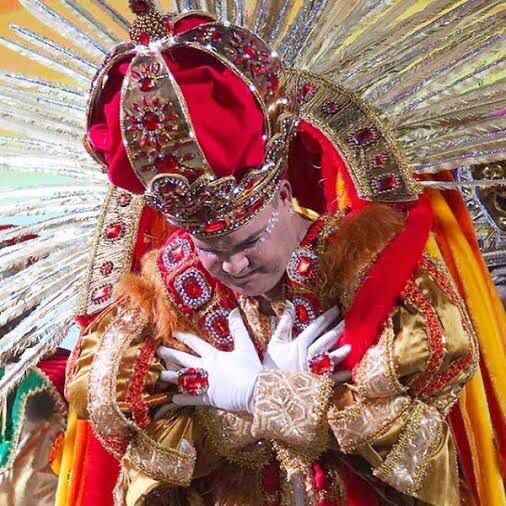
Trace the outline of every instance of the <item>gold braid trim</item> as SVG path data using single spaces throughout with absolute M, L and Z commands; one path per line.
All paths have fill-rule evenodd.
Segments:
M 404 393 L 408 389 L 399 382 L 394 355 L 394 344 L 395 336 L 392 319 L 393 318 L 389 318 L 386 324 L 382 335 L 379 342 L 368 350 L 366 354 L 355 368 L 353 372 L 354 379 L 361 397 L 366 398 L 373 398 L 387 397 Z
M 340 411 L 334 408 L 329 408 L 328 421 L 341 450 L 345 453 L 353 453 L 358 448 L 370 444 L 388 430 L 397 419 L 405 417 L 410 411 L 413 401 L 408 396 L 362 402 L 360 401 Z
M 420 489 L 429 470 L 430 458 L 440 443 L 442 435 L 442 419 L 437 410 L 416 400 L 409 415 L 409 421 L 403 430 L 398 440 L 384 461 L 373 473 L 378 478 L 400 491 L 409 495 L 413 495 Z
M 245 415 L 200 406 L 196 411 L 198 420 L 206 432 L 209 445 L 213 452 L 230 462 L 245 468 L 254 469 L 262 468 L 272 460 L 272 447 L 267 441 L 259 441 L 251 435 L 252 420 L 248 420 Z

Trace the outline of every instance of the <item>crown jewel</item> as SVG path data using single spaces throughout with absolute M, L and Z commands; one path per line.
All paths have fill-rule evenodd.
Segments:
M 121 92 L 121 131 L 128 158 L 137 177 L 146 190 L 146 201 L 162 212 L 170 222 L 201 236 L 220 235 L 235 230 L 263 209 L 274 193 L 284 167 L 289 137 L 293 131 L 294 122 L 286 117 L 280 120 L 281 86 L 282 65 L 279 56 L 262 40 L 250 31 L 231 24 L 218 22 L 212 19 L 190 30 L 177 34 L 173 32 L 175 23 L 195 14 L 190 12 L 176 18 L 160 14 L 151 0 L 130 0 L 130 9 L 137 15 L 129 33 L 133 43 L 117 46 L 100 71 L 92 87 L 89 111 L 89 122 L 109 72 L 120 61 L 128 57 L 132 58 Z M 262 167 L 245 167 L 240 176 L 217 177 L 206 158 L 197 138 L 183 93 L 162 55 L 175 52 L 181 48 L 189 48 L 206 53 L 222 63 L 243 81 L 254 95 L 264 118 L 265 162 Z

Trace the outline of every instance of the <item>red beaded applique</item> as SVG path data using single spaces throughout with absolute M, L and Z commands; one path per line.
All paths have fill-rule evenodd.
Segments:
M 138 354 L 130 380 L 126 396 L 126 401 L 130 408 L 135 422 L 142 428 L 146 427 L 151 422 L 147 405 L 142 396 L 147 374 L 156 350 L 156 341 L 151 338 L 147 338 L 140 348 Z
M 436 311 L 431 303 L 426 298 L 413 280 L 409 280 L 403 292 L 403 296 L 411 303 L 413 304 L 424 318 L 426 326 L 430 355 L 424 371 L 413 383 L 412 388 L 418 391 L 423 390 L 433 378 L 441 367 L 446 352 L 443 337 L 443 330 Z
M 468 317 L 463 301 L 450 281 L 447 273 L 443 272 L 432 262 L 423 256 L 421 263 L 421 267 L 429 273 L 432 278 L 449 299 L 451 303 L 458 307 L 462 316 L 462 322 L 467 333 L 470 337 L 475 334 Z M 421 393 L 426 396 L 431 396 L 445 388 L 455 380 L 462 372 L 471 367 L 475 359 L 475 355 L 472 349 L 468 354 L 455 361 L 444 371 L 434 376 L 432 380 Z

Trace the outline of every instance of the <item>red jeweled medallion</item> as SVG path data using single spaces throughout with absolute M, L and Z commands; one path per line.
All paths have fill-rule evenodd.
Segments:
M 334 369 L 334 365 L 330 356 L 327 352 L 325 352 L 315 356 L 308 361 L 308 365 L 310 370 L 313 374 L 322 375 L 328 375 L 332 373 Z
M 191 251 L 191 246 L 188 240 L 180 238 L 177 238 L 168 245 L 164 250 L 162 254 L 162 258 L 164 266 L 168 271 L 174 270 L 178 268 L 190 257 Z
M 374 128 L 363 128 L 353 133 L 349 138 L 349 143 L 357 147 L 364 147 L 372 144 L 376 142 L 379 136 L 378 131 Z
M 193 309 L 197 309 L 199 308 L 210 300 L 212 294 L 212 290 L 204 276 L 197 268 L 190 268 L 176 277 L 174 285 L 176 291 L 185 306 Z
M 123 224 L 119 222 L 115 222 L 117 223 L 112 223 L 110 224 L 105 228 L 104 235 L 106 239 L 112 241 L 120 239 L 124 234 L 125 230 L 125 228 Z
M 106 276 L 112 273 L 114 266 L 113 262 L 111 261 L 106 261 L 101 265 L 100 270 L 101 274 L 105 276 Z
M 199 368 L 184 368 L 178 374 L 178 386 L 180 393 L 191 395 L 200 395 L 206 392 L 209 385 L 207 372 L 203 369 Z
M 299 283 L 304 283 L 313 278 L 315 274 L 317 256 L 315 252 L 308 249 L 298 249 L 293 254 L 289 262 L 287 269 L 288 276 L 293 280 Z
M 315 319 L 317 315 L 316 311 L 311 302 L 307 299 L 303 297 L 297 297 L 292 300 L 292 302 L 295 308 L 295 318 L 294 327 L 297 332 L 301 332 Z
M 231 335 L 228 323 L 228 315 L 230 314 L 230 310 L 225 308 L 219 308 L 212 311 L 205 316 L 204 325 L 207 331 L 212 337 L 214 339 L 216 348 L 225 351 L 231 351 L 233 348 L 233 339 Z
M 144 115 L 142 119 L 142 124 L 146 130 L 151 131 L 155 131 L 159 129 L 161 125 L 161 121 L 159 116 L 155 113 L 151 111 L 147 111 Z
M 113 288 L 111 284 L 105 284 L 93 290 L 91 295 L 91 299 L 94 304 L 100 304 L 111 298 Z

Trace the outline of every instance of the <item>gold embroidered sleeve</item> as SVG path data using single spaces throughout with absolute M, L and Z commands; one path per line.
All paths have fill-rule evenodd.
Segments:
M 117 386 L 120 375 L 124 373 L 122 357 L 128 357 L 132 348 L 138 347 L 136 356 L 141 357 L 144 344 L 149 342 L 149 327 L 142 313 L 126 307 L 118 309 L 116 318 L 113 318 L 97 343 L 95 357 L 90 368 L 88 394 L 89 398 L 88 409 L 95 434 L 104 447 L 119 459 L 125 459 L 136 469 L 148 477 L 165 485 L 187 486 L 192 479 L 196 460 L 196 451 L 191 440 L 185 439 L 185 430 L 176 429 L 186 426 L 176 422 L 165 438 L 156 431 L 159 427 L 157 422 L 146 421 L 134 411 L 127 413 L 122 410 Z M 135 367 L 141 363 L 139 378 L 144 378 L 151 361 L 155 360 L 150 352 L 145 363 L 140 357 L 134 362 L 133 378 L 127 388 L 126 399 L 128 403 L 128 392 L 135 383 Z
M 252 434 L 259 439 L 272 439 L 281 441 L 290 445 L 305 448 L 318 448 L 326 445 L 327 429 L 325 417 L 332 392 L 333 381 L 327 378 L 303 372 L 297 373 L 275 370 L 264 370 L 259 376 L 255 394 L 255 407 L 252 430 Z
M 360 454 L 370 463 L 376 476 L 402 492 L 416 497 L 430 504 L 445 505 L 458 505 L 459 501 L 455 451 L 445 416 L 465 383 L 471 378 L 476 366 L 477 354 L 475 336 L 463 303 L 443 266 L 428 258 L 424 258 L 415 277 L 410 280 L 378 343 L 369 350 L 354 371 L 352 384 L 345 388 L 338 402 L 333 402 L 328 414 L 329 423 L 342 452 Z
M 269 445 L 265 442 L 261 442 L 252 434 L 253 420 L 252 416 L 247 413 L 230 412 L 206 407 L 198 407 L 197 412 L 197 418 L 206 433 L 207 444 L 212 453 L 223 458 L 229 462 L 243 467 L 259 469 L 268 464 L 272 456 Z
M 181 473 L 179 477 L 175 475 L 168 481 L 165 469 L 159 468 L 157 473 L 153 474 L 153 469 L 145 462 L 139 461 L 138 457 L 127 451 L 122 460 L 122 477 L 116 491 L 117 497 L 121 498 L 121 504 L 128 506 L 144 506 L 152 496 L 160 491 L 177 486 L 185 486 L 189 485 L 188 475 L 184 469 L 180 469 Z M 197 423 L 192 408 L 182 408 L 169 414 L 163 418 L 152 423 L 146 430 L 146 435 L 157 443 L 158 448 L 166 450 L 180 449 L 190 442 L 196 449 L 200 450 L 204 439 L 204 433 L 199 423 Z M 202 463 L 197 460 L 190 478 L 197 477 L 208 472 L 208 462 Z
M 148 410 L 150 397 L 154 396 L 156 392 L 156 386 L 161 367 L 155 355 L 155 341 L 142 333 L 124 353 L 120 362 L 118 375 L 116 381 L 117 398 L 123 412 L 132 413 L 142 425 L 149 423 Z M 120 306 L 114 306 L 103 314 L 81 337 L 77 349 L 72 353 L 76 355 L 70 359 L 67 374 L 66 397 L 80 419 L 88 419 L 88 383 L 91 366 L 96 354 L 98 345 L 104 334 L 110 328 L 111 324 L 118 316 Z
M 104 331 L 116 316 L 118 308 L 114 307 L 103 314 L 99 318 L 90 328 L 86 329 L 80 337 L 78 343 L 71 355 L 67 366 L 65 394 L 70 406 L 76 413 L 79 419 L 88 419 L 88 382 L 90 370 L 96 351 L 97 343 Z
M 447 395 L 463 386 L 470 378 L 475 370 L 477 358 L 476 337 L 463 302 L 458 293 L 445 268 L 435 260 L 424 257 L 415 277 L 409 281 L 402 295 L 400 303 L 393 312 L 377 345 L 371 347 L 354 371 L 354 381 L 362 397 L 374 399 L 404 393 L 409 390 L 411 394 L 425 398 L 432 398 L 436 392 L 440 398 L 444 394 L 445 407 L 441 401 L 438 407 L 447 410 L 456 397 Z

